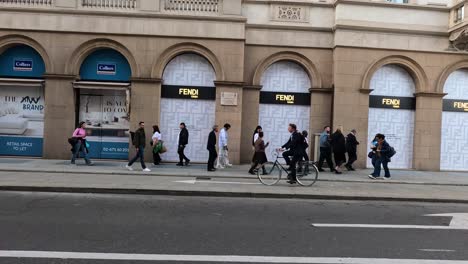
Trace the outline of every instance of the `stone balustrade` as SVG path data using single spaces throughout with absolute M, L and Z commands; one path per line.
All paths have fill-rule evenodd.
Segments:
M 0 5 L 3 6 L 52 6 L 53 2 L 53 0 L 0 0 Z
M 106 9 L 135 9 L 137 5 L 137 0 L 81 0 L 81 6 L 85 8 Z
M 192 12 L 197 13 L 209 13 L 213 14 L 217 13 L 221 10 L 222 0 L 165 0 L 164 3 L 163 9 L 165 12 L 182 13 L 188 13 Z

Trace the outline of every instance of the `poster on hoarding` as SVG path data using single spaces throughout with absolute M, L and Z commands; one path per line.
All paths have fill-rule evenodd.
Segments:
M 90 146 L 89 150 L 91 158 L 114 159 L 128 159 L 129 137 L 129 117 L 127 109 L 128 105 L 127 98 L 127 92 L 119 90 L 86 90 L 80 92 L 79 122 L 84 121 L 86 124 L 88 134 L 87 139 Z
M 32 87 L 0 86 L 0 155 L 17 156 L 42 156 L 42 150 L 44 126 L 44 109 L 45 111 L 44 91 L 44 87 Z

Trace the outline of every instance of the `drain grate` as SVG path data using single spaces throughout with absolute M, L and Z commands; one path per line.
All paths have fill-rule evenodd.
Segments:
M 199 176 L 194 179 L 198 180 L 211 180 L 211 177 L 203 176 Z

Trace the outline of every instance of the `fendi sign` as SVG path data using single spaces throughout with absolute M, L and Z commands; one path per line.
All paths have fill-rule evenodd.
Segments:
M 299 93 L 279 92 L 260 92 L 260 103 L 263 104 L 279 104 L 300 105 L 310 105 L 310 93 Z
M 468 113 L 468 100 L 460 100 L 448 99 L 444 99 L 443 102 L 443 111 L 454 112 L 464 112 Z
M 377 96 L 371 95 L 369 98 L 369 107 L 374 108 L 398 109 L 403 109 L 412 110 L 416 109 L 416 102 L 415 98 L 411 97 L 406 97 L 384 96 Z
M 189 99 L 216 100 L 216 87 L 199 87 L 183 86 L 167 85 L 163 85 L 161 92 L 161 97 L 166 98 Z

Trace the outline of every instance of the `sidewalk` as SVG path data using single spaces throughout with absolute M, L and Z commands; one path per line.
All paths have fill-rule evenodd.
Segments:
M 262 186 L 255 177 L 247 173 L 248 165 L 237 166 L 214 172 L 207 172 L 205 165 L 195 164 L 184 168 L 177 167 L 173 164 L 167 164 L 156 167 L 149 166 L 153 170 L 148 173 L 142 172 L 137 163 L 134 165 L 135 171 L 129 171 L 124 168 L 126 162 L 108 161 L 96 161 L 96 165 L 91 167 L 83 165 L 71 166 L 68 161 L 59 160 L 26 159 L 10 158 L 0 158 L 0 189 L 9 190 L 84 192 L 111 193 L 138 193 L 161 194 L 198 195 L 291 198 L 336 199 L 397 200 L 411 201 L 460 202 L 468 203 L 468 173 L 444 172 L 428 172 L 405 170 L 392 170 L 392 180 L 372 180 L 367 178 L 370 170 L 362 170 L 336 175 L 328 172 L 320 173 L 319 180 L 314 186 L 309 188 L 289 185 L 282 181 L 276 186 Z

